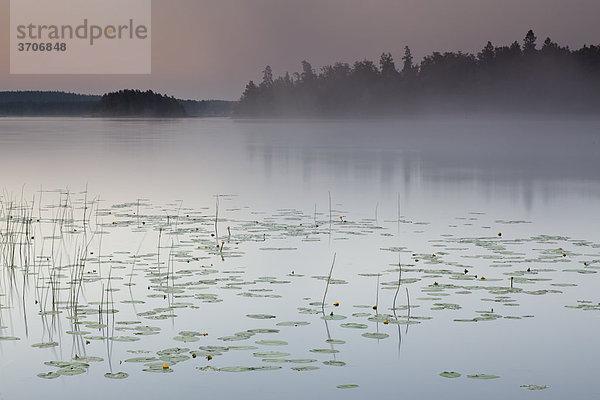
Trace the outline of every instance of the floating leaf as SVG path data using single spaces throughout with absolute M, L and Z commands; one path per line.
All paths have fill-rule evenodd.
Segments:
M 135 358 L 131 358 L 124 360 L 124 362 L 133 363 L 145 363 L 157 361 L 157 358 L 153 357 L 133 357 Z
M 128 374 L 124 372 L 119 372 L 115 373 L 106 373 L 103 375 L 107 378 L 112 379 L 125 379 L 129 377 L 129 374 Z
M 88 363 L 91 362 L 101 362 L 105 360 L 101 357 L 91 356 L 81 356 L 83 357 L 76 356 L 76 357 L 72 359 L 76 360 L 80 360 L 79 361 Z
M 457 378 L 461 376 L 461 374 L 457 372 L 453 372 L 445 371 L 439 374 L 439 375 L 446 378 Z
M 365 333 L 361 335 L 363 336 L 363 337 L 375 339 L 384 339 L 388 337 L 389 337 L 389 335 L 384 333 Z
M 165 365 L 161 363 L 157 363 L 153 364 L 147 364 L 147 368 L 143 369 L 142 371 L 146 372 L 159 373 L 172 373 L 173 371 L 170 367 Z
M 360 386 L 356 384 L 342 384 L 344 385 L 340 385 L 336 386 L 336 388 L 341 389 L 352 389 L 357 388 Z
M 500 376 L 488 374 L 474 374 L 470 375 L 467 375 L 468 378 L 477 379 L 487 380 L 488 379 L 495 379 L 500 378 Z
M 285 321 L 287 322 L 282 322 L 275 324 L 278 326 L 293 326 L 293 327 L 309 325 L 310 323 L 311 322 L 301 321 Z
M 285 357 L 290 355 L 290 353 L 271 351 L 273 352 L 257 352 L 252 354 L 256 357 L 260 357 L 264 358 L 269 357 L 278 358 Z
M 85 369 L 73 366 L 68 367 L 60 369 L 55 372 L 60 375 L 70 376 L 82 374 L 86 372 L 86 370 Z
M 55 372 L 49 372 L 47 373 L 41 373 L 37 375 L 39 378 L 46 379 L 55 379 L 59 377 L 61 375 Z
M 280 346 L 287 345 L 288 343 L 284 341 L 278 340 L 259 340 L 254 343 L 261 345 L 274 346 Z
M 323 364 L 330 366 L 345 366 L 346 364 L 347 363 L 340 361 L 333 360 L 329 361 L 324 361 Z
M 268 366 L 252 367 L 234 366 L 232 367 L 227 367 L 219 368 L 219 371 L 228 372 L 237 372 L 258 371 L 270 371 L 279 369 L 283 368 L 280 366 Z
M 340 325 L 340 326 L 344 328 L 359 329 L 367 329 L 368 327 L 368 325 L 359 323 L 344 323 Z
M 540 390 L 544 390 L 549 388 L 549 386 L 543 385 L 521 385 L 520 387 L 525 389 L 535 391 Z
M 249 314 L 245 315 L 249 318 L 258 319 L 272 319 L 277 317 L 275 315 L 265 314 Z
M 44 343 L 40 343 L 32 344 L 31 347 L 38 348 L 50 348 L 58 346 L 60 344 L 57 342 L 46 342 Z
M 158 356 L 172 355 L 181 354 L 189 352 L 190 348 L 181 348 L 175 347 L 177 348 L 170 348 L 158 351 L 157 352 Z M 201 349 L 203 349 L 202 346 Z M 206 350 L 209 351 L 211 350 Z
M 347 318 L 346 316 L 334 314 L 328 314 L 330 315 L 325 315 L 321 317 L 321 319 L 326 320 L 343 320 Z
M 173 340 L 180 341 L 185 343 L 190 342 L 195 342 L 200 340 L 201 339 L 196 336 L 177 336 L 173 338 Z
M 339 350 L 331 349 L 311 349 L 310 352 L 317 353 L 331 354 L 335 353 L 339 353 Z

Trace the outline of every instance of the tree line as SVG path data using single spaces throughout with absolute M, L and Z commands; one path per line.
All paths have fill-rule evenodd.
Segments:
M 114 117 L 128 117 L 132 116 L 141 117 L 181 117 L 188 116 L 184 108 L 177 99 L 148 90 L 144 91 L 127 89 L 121 90 L 103 95 L 99 102 L 95 107 L 92 114 L 95 116 Z
M 100 96 L 78 94 L 54 91 L 4 91 L 0 93 L 0 116 L 73 116 L 86 115 L 90 113 L 100 99 Z
M 302 72 L 275 77 L 272 68 L 267 65 L 262 72 L 262 79 L 258 84 L 249 81 L 235 109 L 236 116 L 271 116 L 386 115 L 438 112 L 598 113 L 600 103 L 600 46 L 585 46 L 575 51 L 561 45 L 548 38 L 539 46 L 534 32 L 529 30 L 520 44 L 517 40 L 508 46 L 494 46 L 489 40 L 484 48 L 476 54 L 460 52 L 434 52 L 416 64 L 409 47 L 405 47 L 401 62 L 397 63 L 391 53 L 382 53 L 378 63 L 365 59 L 352 64 L 338 62 L 315 71 L 310 62 L 302 61 Z
M 0 92 L 0 116 L 111 116 L 139 116 L 180 117 L 184 116 L 197 117 L 229 117 L 236 103 L 232 101 L 212 100 L 204 100 L 200 101 L 176 99 L 150 91 L 128 90 L 110 93 L 103 96 L 78 94 L 58 91 L 6 91 Z

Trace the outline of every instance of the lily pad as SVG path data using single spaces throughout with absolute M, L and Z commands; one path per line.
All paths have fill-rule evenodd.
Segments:
M 359 329 L 367 329 L 368 327 L 368 325 L 359 323 L 344 323 L 340 325 L 340 326 L 344 328 Z
M 310 352 L 316 353 L 320 353 L 329 354 L 339 353 L 339 350 L 331 349 L 311 349 Z
M 333 366 L 345 366 L 346 364 L 347 363 L 340 361 L 332 360 L 330 361 L 324 361 L 323 363 L 324 365 Z
M 148 364 L 146 369 L 141 370 L 145 372 L 160 373 L 172 373 L 173 371 L 170 367 L 164 364 L 160 363 L 157 363 L 153 364 Z
M 133 357 L 135 358 L 131 358 L 124 360 L 124 362 L 133 363 L 145 363 L 157 361 L 157 358 L 153 357 Z
M 249 314 L 245 315 L 249 318 L 258 319 L 272 319 L 277 317 L 275 315 L 265 314 Z
M 270 352 L 257 352 L 252 354 L 256 357 L 266 358 L 269 357 L 278 358 L 285 357 L 290 355 L 290 353 L 282 352 L 277 352 L 274 351 Z
M 521 385 L 520 387 L 524 389 L 529 390 L 535 391 L 544 390 L 549 388 L 549 386 L 543 385 Z
M 311 322 L 301 321 L 285 321 L 287 322 L 282 322 L 275 324 L 278 326 L 291 326 L 295 327 L 309 325 L 310 323 Z
M 344 384 L 342 385 L 337 385 L 336 388 L 341 389 L 352 389 L 357 388 L 360 386 L 356 384 Z
M 467 375 L 468 378 L 485 380 L 492 379 L 496 379 L 500 378 L 500 376 L 488 374 L 473 374 L 471 375 Z
M 61 375 L 55 372 L 49 372 L 47 373 L 43 373 L 37 374 L 38 377 L 44 379 L 55 379 L 59 377 Z
M 283 367 L 279 366 L 269 366 L 251 367 L 237 366 L 233 366 L 231 367 L 227 367 L 219 368 L 219 371 L 228 372 L 238 372 L 259 371 L 270 371 L 280 369 Z
M 128 374 L 124 372 L 118 372 L 114 373 L 106 373 L 103 375 L 107 378 L 112 379 L 125 379 L 129 377 L 129 374 Z
M 58 346 L 60 344 L 57 342 L 46 342 L 44 343 L 38 343 L 31 345 L 31 347 L 38 348 L 50 348 Z
M 55 372 L 60 375 L 70 376 L 82 374 L 86 372 L 86 369 L 73 366 L 68 367 L 60 369 Z
M 191 342 L 195 342 L 201 340 L 196 336 L 177 336 L 173 338 L 173 340 L 180 341 L 186 343 Z
M 259 340 L 254 343 L 261 345 L 274 346 L 281 346 L 288 345 L 288 343 L 284 341 L 278 340 Z
M 302 366 L 300 367 L 293 367 L 290 369 L 297 371 L 309 371 L 321 369 L 319 367 L 315 366 Z
M 365 333 L 361 335 L 363 336 L 363 337 L 375 339 L 384 339 L 388 337 L 389 337 L 389 335 L 384 333 Z
M 461 374 L 457 372 L 450 371 L 445 371 L 439 374 L 441 377 L 450 378 L 457 378 L 461 376 Z

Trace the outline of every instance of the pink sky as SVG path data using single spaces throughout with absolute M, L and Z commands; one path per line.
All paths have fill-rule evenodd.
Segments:
M 489 39 L 497 46 L 521 39 L 529 28 L 534 29 L 540 43 L 548 36 L 562 44 L 576 49 L 585 44 L 600 44 L 600 25 L 596 22 L 600 11 L 600 1 L 596 0 L 152 0 L 152 75 L 94 75 L 80 76 L 58 75 L 9 75 L 9 0 L 0 0 L 0 90 L 62 90 L 86 93 L 102 93 L 122 88 L 150 89 L 183 98 L 206 99 L 210 98 L 237 99 L 249 79 L 259 80 L 261 70 L 269 63 L 276 74 L 300 70 L 300 61 L 307 59 L 315 68 L 338 61 L 349 62 L 365 58 L 377 60 L 382 52 L 390 50 L 398 61 L 405 45 L 410 46 L 417 59 L 433 51 L 478 51 Z

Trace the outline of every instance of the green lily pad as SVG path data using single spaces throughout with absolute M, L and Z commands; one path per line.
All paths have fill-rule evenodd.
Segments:
M 77 362 L 57 361 L 48 361 L 43 363 L 46 365 L 51 366 L 59 368 L 88 368 L 89 364 L 81 362 Z
M 59 377 L 61 375 L 55 372 L 49 372 L 47 373 L 43 373 L 37 374 L 38 377 L 44 379 L 55 379 Z
M 166 369 L 165 367 L 166 366 L 161 363 L 156 363 L 152 364 L 147 364 L 147 368 L 143 369 L 142 371 L 146 372 L 157 373 L 171 373 L 174 371 L 169 367 L 167 365 Z
M 330 354 L 339 353 L 339 350 L 331 349 L 311 349 L 310 352 L 317 353 Z
M 120 342 L 133 342 L 138 341 L 141 339 L 139 337 L 123 336 L 114 336 L 109 338 L 111 339 L 109 340 Z
M 57 342 L 46 342 L 44 343 L 40 343 L 32 344 L 31 347 L 38 348 L 50 348 L 58 346 L 60 344 Z
M 177 348 L 170 348 L 158 351 L 157 352 L 158 356 L 172 355 L 181 354 L 189 352 L 191 350 L 188 348 L 181 348 L 175 347 Z M 202 347 L 200 348 L 204 350 Z M 211 350 L 206 350 L 209 351 Z
M 487 380 L 490 379 L 496 379 L 500 378 L 500 376 L 488 374 L 474 374 L 470 375 L 467 375 L 468 378 L 477 379 Z
M 300 367 L 293 367 L 290 369 L 297 371 L 309 371 L 321 369 L 319 367 L 315 366 L 302 366 Z
M 170 365 L 174 365 L 180 362 L 186 361 L 190 359 L 190 356 L 182 354 L 177 354 L 179 355 L 164 355 L 160 357 L 160 360 Z
M 258 328 L 256 329 L 250 329 L 245 332 L 247 332 L 253 334 L 263 334 L 273 333 L 277 333 L 281 332 L 277 329 L 262 328 Z
M 259 371 L 270 371 L 280 369 L 283 367 L 279 366 L 269 366 L 251 367 L 237 366 L 233 366 L 231 367 L 227 367 L 219 368 L 219 371 L 228 372 L 238 372 Z
M 177 336 L 173 338 L 173 340 L 180 341 L 186 343 L 191 342 L 195 342 L 200 340 L 199 337 L 195 336 Z
M 68 367 L 60 369 L 55 372 L 60 375 L 71 376 L 82 374 L 86 372 L 86 369 L 81 368 L 73 366 Z
M 544 390 L 549 388 L 549 386 L 543 385 L 521 385 L 520 387 L 525 389 L 528 390 L 536 391 L 540 390 Z
M 288 345 L 288 343 L 284 341 L 278 340 L 259 340 L 254 343 L 261 345 L 274 346 L 281 346 Z
M 329 361 L 324 361 L 323 364 L 330 366 L 345 366 L 346 364 L 347 363 L 340 361 L 333 360 Z
M 133 363 L 145 363 L 157 361 L 157 358 L 153 357 L 133 357 L 135 358 L 131 358 L 124 360 L 124 362 Z
M 300 363 L 298 364 L 309 363 L 315 362 L 318 360 L 312 359 L 289 359 L 288 361 L 291 363 Z
M 285 321 L 287 322 L 282 322 L 275 324 L 278 326 L 291 326 L 295 327 L 309 325 L 310 323 L 311 322 L 301 321 Z
M 285 357 L 290 355 L 290 353 L 282 352 L 277 352 L 273 351 L 271 352 L 257 352 L 252 354 L 256 357 L 267 358 L 278 358 Z
M 265 314 L 247 314 L 246 317 L 256 319 L 272 319 L 277 317 L 275 315 Z
M 367 329 L 368 327 L 368 325 L 359 323 L 344 323 L 340 325 L 340 326 L 344 328 L 359 329 Z
M 100 357 L 92 356 L 80 356 L 82 357 L 76 356 L 76 357 L 72 359 L 87 363 L 92 362 L 100 362 L 104 361 L 104 358 Z
M 87 335 L 91 333 L 92 332 L 86 331 L 66 331 L 67 334 L 74 335 Z
M 363 336 L 363 337 L 375 339 L 384 339 L 388 337 L 389 337 L 389 335 L 384 333 L 365 333 L 361 335 Z
M 95 336 L 91 335 L 93 336 L 85 336 L 84 338 L 88 340 L 105 340 L 109 338 L 106 336 Z
M 347 317 L 342 315 L 334 314 L 333 315 L 329 314 L 329 315 L 322 316 L 321 319 L 326 320 L 343 320 L 347 318 Z
M 457 378 L 461 376 L 461 374 L 460 373 L 451 371 L 452 372 L 446 371 L 443 372 L 439 374 L 441 377 L 450 378 Z
M 341 389 L 352 389 L 357 388 L 360 386 L 356 384 L 344 384 L 342 385 L 337 385 L 336 388 Z
M 128 374 L 124 372 L 118 372 L 114 373 L 106 373 L 105 372 L 104 377 L 111 379 L 125 379 L 129 377 L 129 374 Z

